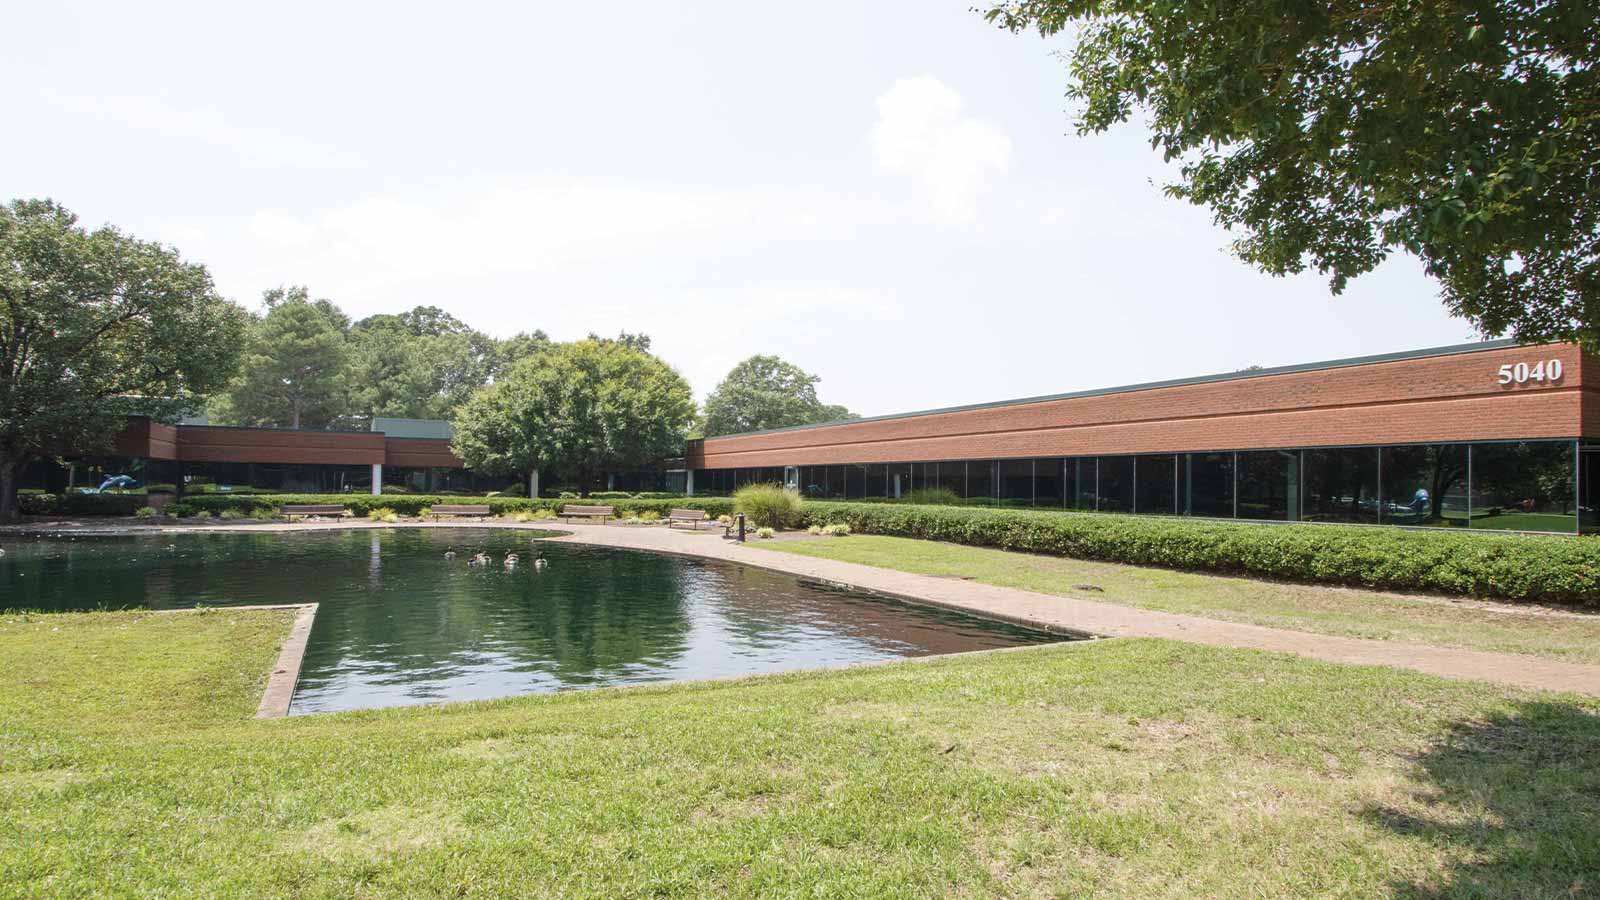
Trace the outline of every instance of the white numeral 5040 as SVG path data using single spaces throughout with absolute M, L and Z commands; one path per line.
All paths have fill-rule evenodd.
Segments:
M 1513 384 L 1524 384 L 1530 382 L 1552 382 L 1560 380 L 1562 376 L 1562 362 L 1558 359 L 1551 359 L 1530 365 L 1524 362 L 1502 365 L 1498 372 L 1498 382 L 1502 385 Z

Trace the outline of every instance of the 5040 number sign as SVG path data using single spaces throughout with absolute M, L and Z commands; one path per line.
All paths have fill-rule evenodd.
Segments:
M 1498 383 L 1502 385 L 1552 382 L 1559 381 L 1562 376 L 1562 362 L 1557 358 L 1531 364 L 1522 362 L 1500 366 L 1498 372 Z

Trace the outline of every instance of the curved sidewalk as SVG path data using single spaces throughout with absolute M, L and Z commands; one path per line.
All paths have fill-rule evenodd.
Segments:
M 1110 637 L 1132 636 L 1164 638 L 1206 645 L 1283 652 L 1340 663 L 1396 666 L 1447 678 L 1485 680 L 1523 687 L 1600 696 L 1600 666 L 1567 663 L 1530 656 L 1315 634 L 1127 607 L 1084 599 L 1033 592 L 742 546 L 709 534 L 664 529 L 595 525 L 581 527 L 555 540 L 680 554 L 740 563 L 1058 631 L 1075 631 Z

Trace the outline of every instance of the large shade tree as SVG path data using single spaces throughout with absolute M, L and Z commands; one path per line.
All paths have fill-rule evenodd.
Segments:
M 22 465 L 36 458 L 65 451 L 109 450 L 130 413 L 167 419 L 200 408 L 209 393 L 223 387 L 236 369 L 246 316 L 243 310 L 219 297 L 204 266 L 183 261 L 175 250 L 129 236 L 108 225 L 91 232 L 79 227 L 73 213 L 48 200 L 15 200 L 0 209 L 0 522 L 16 518 L 16 477 Z
M 404 313 L 375 315 L 358 321 L 349 331 L 349 417 L 357 423 L 373 415 L 432 419 L 448 418 L 477 389 L 489 381 L 500 365 L 498 343 L 435 306 L 420 306 Z
M 711 436 L 832 421 L 856 417 L 843 406 L 822 404 L 818 399 L 816 386 L 820 378 L 774 355 L 755 355 L 737 364 L 708 396 L 704 411 L 704 433 Z
M 1441 286 L 1445 305 L 1489 336 L 1508 333 L 1525 341 L 1572 338 L 1600 350 L 1600 17 L 1593 0 L 1335 0 L 1326 3 L 1238 0 L 1019 0 L 992 5 L 986 15 L 1006 28 L 1069 34 L 1067 97 L 1079 108 L 1079 133 L 1100 132 L 1137 116 L 1150 131 L 1152 146 L 1181 165 L 1167 193 L 1211 209 L 1217 222 L 1239 234 L 1234 246 L 1239 257 L 1272 274 L 1313 269 L 1329 277 L 1335 293 L 1398 250 L 1415 254 Z
M 680 454 L 695 410 L 689 385 L 679 373 L 655 357 L 621 341 L 586 340 L 558 345 L 519 361 L 498 380 L 480 390 L 455 414 L 453 448 L 469 468 L 492 475 L 523 476 L 536 470 L 576 479 L 579 484 L 589 484 L 602 471 L 637 467 Z
M 226 424 L 263 427 L 325 428 L 348 417 L 346 332 L 349 327 L 349 319 L 328 299 L 311 300 L 305 287 L 271 289 L 264 294 L 265 313 L 251 323 L 239 378 L 212 408 L 213 417 Z

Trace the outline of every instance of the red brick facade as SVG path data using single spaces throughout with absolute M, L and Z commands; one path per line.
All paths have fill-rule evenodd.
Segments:
M 1357 362 L 1161 387 L 1150 387 L 877 419 L 853 423 L 712 438 L 690 444 L 687 467 L 699 469 L 854 463 L 903 462 L 1518 439 L 1600 437 L 1600 359 L 1584 356 L 1574 344 L 1521 347 L 1488 345 L 1387 361 Z M 1560 359 L 1563 377 L 1555 381 L 1499 384 L 1499 366 Z
M 225 462 L 283 464 L 385 465 L 399 467 L 431 467 L 462 468 L 462 462 L 451 452 L 448 440 L 420 438 L 389 438 L 379 432 L 337 432 L 178 425 L 165 425 L 135 418 L 117 439 L 116 452 L 120 455 L 192 462 Z

